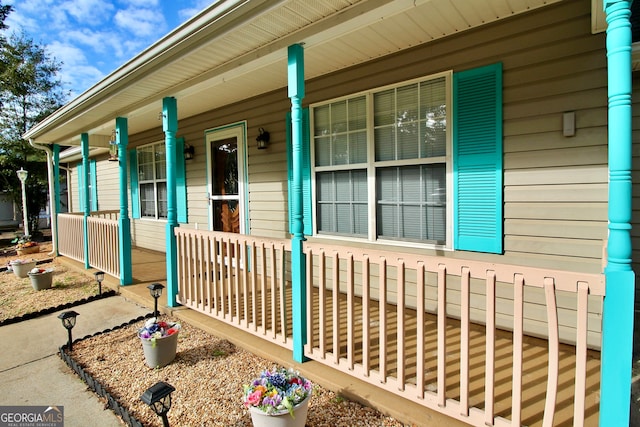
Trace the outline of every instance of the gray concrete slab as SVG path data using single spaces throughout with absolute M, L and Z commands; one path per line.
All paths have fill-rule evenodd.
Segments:
M 32 405 L 45 406 L 64 405 L 65 427 L 83 427 L 88 425 L 113 426 L 123 425 L 111 410 L 105 410 L 104 405 L 63 362 L 57 354 L 59 347 L 67 342 L 67 332 L 62 325 L 57 312 L 26 321 L 0 327 L 0 341 L 4 347 L 0 361 L 0 405 Z M 117 326 L 130 320 L 149 313 L 149 309 L 133 303 L 120 296 L 114 296 L 71 308 L 79 314 L 76 325 L 72 332 L 75 339 Z

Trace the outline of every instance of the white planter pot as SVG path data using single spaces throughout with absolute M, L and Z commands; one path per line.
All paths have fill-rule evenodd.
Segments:
M 11 268 L 15 275 L 20 278 L 24 278 L 28 277 L 28 273 L 36 266 L 36 261 L 32 259 L 32 261 L 16 264 L 11 263 Z
M 150 339 L 140 338 L 143 348 L 146 364 L 152 368 L 161 368 L 169 364 L 175 359 L 177 349 L 177 345 L 179 330 L 171 335 L 162 338 Z
M 294 415 L 293 418 L 287 410 L 280 411 L 273 414 L 268 414 L 255 407 L 249 407 L 253 425 L 255 427 L 304 427 L 306 423 L 309 402 L 311 395 L 309 394 L 305 400 L 301 402 L 293 408 Z
M 37 291 L 48 289 L 52 287 L 52 282 L 53 270 L 49 270 L 42 273 L 28 273 L 29 278 L 30 277 L 33 288 Z

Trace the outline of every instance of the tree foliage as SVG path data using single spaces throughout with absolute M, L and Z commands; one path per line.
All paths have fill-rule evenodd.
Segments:
M 30 230 L 36 230 L 38 214 L 47 204 L 47 176 L 46 153 L 31 146 L 22 136 L 28 129 L 42 120 L 64 104 L 68 95 L 64 93 L 62 81 L 57 77 L 62 64 L 50 56 L 43 45 L 37 43 L 23 32 L 15 32 L 7 38 L 3 35 L 0 39 L 0 188 L 10 193 L 17 204 L 21 207 L 21 185 L 15 172 L 22 167 L 30 173 L 26 184 Z M 0 4 L 0 30 L 7 30 L 4 21 L 13 8 L 7 5 Z

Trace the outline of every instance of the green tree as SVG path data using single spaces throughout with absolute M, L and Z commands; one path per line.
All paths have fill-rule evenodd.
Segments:
M 62 81 L 57 76 L 62 64 L 50 56 L 42 45 L 35 42 L 23 32 L 13 34 L 0 45 L 0 115 L 0 188 L 7 189 L 17 204 L 21 207 L 21 185 L 15 172 L 22 167 L 29 172 L 26 188 L 28 204 L 27 208 L 30 230 L 38 230 L 38 213 L 46 206 L 48 193 L 46 155 L 43 151 L 34 148 L 21 137 L 29 128 L 42 120 L 64 104 L 68 95 L 64 93 Z M 6 6 L 0 6 L 0 19 L 3 19 L 2 12 Z

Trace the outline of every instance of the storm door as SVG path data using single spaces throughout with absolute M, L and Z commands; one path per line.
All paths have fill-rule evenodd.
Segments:
M 208 157 L 210 229 L 214 231 L 219 231 L 237 233 L 245 233 L 244 194 L 245 183 L 244 164 L 244 125 L 241 125 L 215 129 L 207 132 L 206 137 Z

